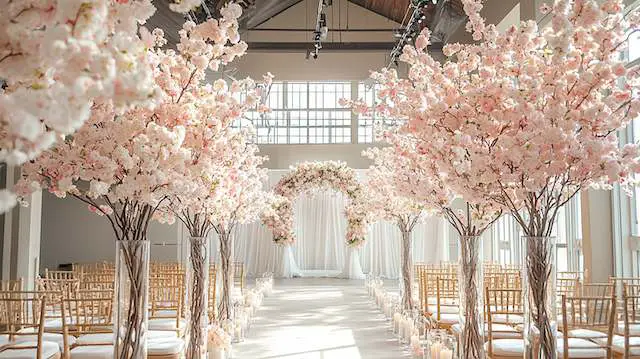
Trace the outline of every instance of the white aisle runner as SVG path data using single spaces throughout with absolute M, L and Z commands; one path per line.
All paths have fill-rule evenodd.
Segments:
M 380 311 L 371 302 L 361 281 L 327 278 L 295 278 L 275 281 L 273 296 L 266 298 L 258 313 L 247 339 L 242 343 L 234 345 L 234 359 L 392 359 L 411 358 L 410 354 L 402 348 L 389 329 L 388 323 L 384 320 Z

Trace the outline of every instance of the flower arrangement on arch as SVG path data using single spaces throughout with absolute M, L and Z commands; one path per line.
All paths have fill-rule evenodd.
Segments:
M 270 228 L 273 234 L 274 242 L 285 245 L 289 245 L 295 243 L 295 235 L 293 231 L 293 202 L 297 196 L 304 192 L 315 188 L 337 190 L 349 196 L 349 203 L 345 210 L 348 222 L 346 241 L 349 246 L 357 247 L 363 243 L 369 222 L 368 208 L 365 204 L 365 192 L 357 179 L 355 171 L 342 162 L 330 161 L 324 162 L 305 162 L 291 168 L 291 172 L 282 178 L 274 188 L 276 198 L 272 201 L 270 213 L 265 213 L 262 219 L 264 224 Z

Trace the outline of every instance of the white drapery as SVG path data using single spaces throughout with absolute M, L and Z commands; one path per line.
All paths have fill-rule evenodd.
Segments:
M 259 275 L 265 272 L 271 272 L 280 277 L 289 277 L 298 275 L 343 277 L 347 275 L 352 278 L 358 274 L 358 262 L 364 273 L 372 273 L 389 278 L 398 278 L 400 266 L 400 246 L 401 234 L 396 225 L 390 222 L 380 222 L 371 225 L 364 245 L 354 255 L 345 244 L 346 222 L 344 211 L 346 200 L 341 193 L 326 191 L 317 191 L 310 193 L 303 193 L 296 201 L 294 207 L 294 231 L 296 235 L 296 243 L 289 249 L 274 244 L 269 230 L 259 222 L 238 226 L 236 231 L 235 250 L 235 259 L 244 262 L 247 274 L 251 276 Z M 414 262 L 435 263 L 448 258 L 448 225 L 442 218 L 428 218 L 414 229 Z M 267 184 L 271 189 L 287 171 L 271 170 Z M 363 176 L 360 170 L 357 175 Z M 294 261 L 288 260 L 292 257 Z

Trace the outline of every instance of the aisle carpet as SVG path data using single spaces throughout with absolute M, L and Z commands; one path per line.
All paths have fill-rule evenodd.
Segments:
M 411 358 L 410 354 L 401 347 L 390 331 L 380 312 L 371 302 L 367 296 L 363 281 L 326 278 L 295 278 L 275 281 L 273 296 L 266 298 L 257 316 L 248 338 L 244 342 L 234 345 L 234 359 L 386 359 Z

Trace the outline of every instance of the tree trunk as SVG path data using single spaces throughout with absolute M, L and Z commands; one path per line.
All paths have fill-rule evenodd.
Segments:
M 220 320 L 233 320 L 233 311 L 231 299 L 231 296 L 233 288 L 234 272 L 233 263 L 233 240 L 229 230 L 219 234 L 220 244 L 221 267 L 222 281 L 222 290 L 219 307 L 219 316 Z
M 401 299 L 402 307 L 409 310 L 414 308 L 413 291 L 413 274 L 414 272 L 413 268 L 412 247 L 412 231 L 401 228 L 402 232 L 401 274 Z

